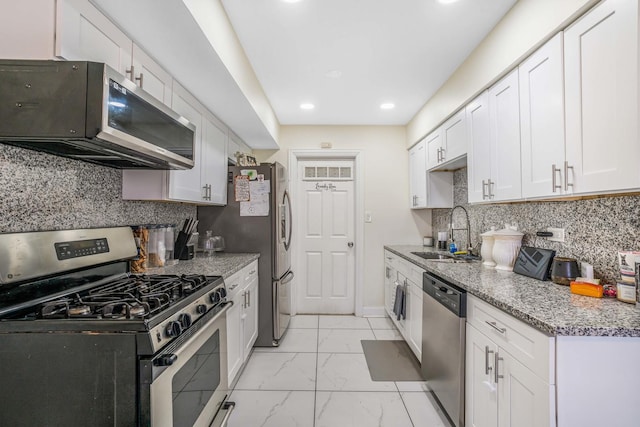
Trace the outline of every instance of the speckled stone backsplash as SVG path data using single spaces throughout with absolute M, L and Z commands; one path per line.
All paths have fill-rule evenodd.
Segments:
M 474 245 L 481 241 L 480 234 L 494 226 L 498 229 L 504 228 L 505 223 L 516 223 L 519 230 L 525 233 L 523 245 L 554 249 L 558 256 L 572 257 L 594 265 L 595 275 L 608 283 L 615 283 L 619 278 L 616 251 L 626 249 L 640 250 L 640 196 L 606 197 L 586 200 L 549 202 L 534 202 L 507 204 L 469 205 L 467 200 L 467 168 L 454 172 L 454 204 L 464 206 L 469 213 L 471 226 L 471 240 Z M 448 230 L 450 209 L 434 209 L 432 213 L 432 222 L 435 238 L 438 231 Z M 551 242 L 546 239 L 535 236 L 535 232 L 549 227 L 565 228 L 565 243 Z M 454 228 L 464 228 L 464 211 L 456 210 L 454 214 Z M 455 238 L 459 247 L 465 247 L 466 231 L 456 231 Z
M 135 201 L 125 201 L 121 199 L 122 171 L 88 163 L 0 144 L 0 232 L 14 232 L 127 225 L 151 223 L 180 223 L 187 217 L 197 217 L 196 206 L 184 204 Z

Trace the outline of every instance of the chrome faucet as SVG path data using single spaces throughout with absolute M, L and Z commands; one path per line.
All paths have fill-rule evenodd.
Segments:
M 449 221 L 451 241 L 453 242 L 455 241 L 454 236 L 454 231 L 463 230 L 467 230 L 467 250 L 468 254 L 471 254 L 473 247 L 471 241 L 470 223 L 469 216 L 467 211 L 464 207 L 460 205 L 456 205 L 451 209 Z M 453 212 L 458 208 L 464 211 L 466 218 L 466 228 L 454 228 L 453 221 Z

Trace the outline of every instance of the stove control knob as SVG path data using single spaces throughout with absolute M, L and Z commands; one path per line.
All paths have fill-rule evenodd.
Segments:
M 188 328 L 190 327 L 192 323 L 192 319 L 190 315 L 186 313 L 184 313 L 179 315 L 178 320 L 178 321 L 182 327 L 183 330 Z
M 197 313 L 200 314 L 205 314 L 207 311 L 207 305 L 205 304 L 199 304 L 201 305 L 197 305 L 196 310 Z
M 175 337 L 179 336 L 182 332 L 182 328 L 181 324 L 177 321 L 172 321 L 167 324 L 165 331 L 167 336 L 170 337 Z
M 224 288 L 220 288 L 216 291 L 220 293 L 221 299 L 224 299 L 227 295 L 226 289 Z
M 173 354 L 167 354 L 161 356 L 156 359 L 154 359 L 153 364 L 156 366 L 170 366 L 178 359 L 177 355 Z
M 216 290 L 210 294 L 210 299 L 211 303 L 216 304 L 220 302 L 222 298 L 221 297 L 220 293 Z

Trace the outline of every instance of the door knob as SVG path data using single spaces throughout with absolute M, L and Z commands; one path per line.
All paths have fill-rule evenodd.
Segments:
M 348 247 L 351 248 L 355 245 L 354 244 L 353 242 L 348 242 Z

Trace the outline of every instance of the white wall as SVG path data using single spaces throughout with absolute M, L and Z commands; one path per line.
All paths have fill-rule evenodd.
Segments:
M 276 161 L 288 166 L 289 149 L 320 149 L 321 142 L 332 142 L 332 149 L 353 150 L 361 150 L 364 156 L 364 210 L 372 213 L 373 222 L 364 224 L 364 269 L 363 304 L 365 311 L 369 307 L 382 307 L 384 303 L 383 288 L 383 246 L 391 244 L 421 244 L 423 235 L 431 235 L 431 211 L 411 211 L 408 207 L 409 199 L 408 154 L 405 142 L 406 138 L 405 128 L 400 126 L 281 126 L 279 144 L 281 148 L 278 152 L 254 150 L 255 157 L 261 162 Z M 364 218 L 356 218 L 356 221 L 364 222 Z
M 520 0 L 513 7 L 446 82 L 423 107 L 407 125 L 407 145 L 412 146 L 439 124 L 474 97 L 478 93 L 496 81 L 530 54 L 546 40 L 563 28 L 599 0 Z

